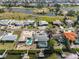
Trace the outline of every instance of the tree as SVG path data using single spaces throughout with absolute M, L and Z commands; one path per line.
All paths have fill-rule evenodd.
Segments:
M 50 39 L 48 42 L 49 45 L 53 47 L 55 45 L 57 45 L 57 41 L 54 39 Z
M 55 15 L 54 10 L 55 12 L 55 8 L 53 6 L 52 8 L 50 7 L 48 8 L 51 13 Z
M 79 24 L 79 16 L 78 14 L 77 19 L 74 25 L 74 26 L 78 24 Z
M 79 22 L 79 14 L 77 17 L 77 22 Z
M 67 50 L 71 50 L 70 45 L 70 41 L 65 38 L 65 40 L 64 45 L 65 45 Z
M 67 17 L 68 16 L 75 16 L 76 14 L 76 12 L 72 10 L 68 11 Z
M 29 5 L 30 3 L 25 0 L 23 7 L 29 7 Z
M 54 5 L 55 9 L 55 13 L 57 16 L 60 10 L 61 5 L 60 4 L 56 4 Z
M 56 7 L 60 8 L 62 6 L 59 4 L 55 4 L 54 7 Z
M 44 4 L 40 2 L 40 3 L 37 4 L 37 8 L 41 8 L 44 7 Z
M 0 13 L 6 12 L 4 10 L 4 9 L 0 9 Z

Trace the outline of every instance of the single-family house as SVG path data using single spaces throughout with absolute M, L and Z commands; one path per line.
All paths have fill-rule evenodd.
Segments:
M 16 1 L 16 6 L 25 6 L 25 2 L 19 1 L 17 3 Z
M 4 20 L 0 20 L 0 25 L 2 26 L 6 26 L 11 25 L 16 22 L 16 20 L 10 19 L 2 19 Z
M 38 26 L 48 26 L 48 22 L 46 21 L 39 21 L 38 24 Z
M 16 50 L 17 49 L 21 50 L 20 49 L 22 50 L 31 49 L 36 49 L 36 44 L 34 43 L 34 39 L 33 35 L 34 31 L 30 30 L 26 30 L 22 31 L 22 32 L 16 46 Z
M 19 39 L 19 42 L 24 42 L 29 38 L 33 39 L 33 35 L 34 31 L 28 30 L 24 31 L 23 30 Z
M 57 26 L 62 25 L 64 24 L 60 21 L 60 20 L 56 20 L 55 22 L 54 20 L 52 24 L 55 25 L 59 25 Z
M 16 41 L 17 37 L 17 35 L 13 35 L 12 33 L 5 33 L 7 34 L 3 33 L 5 34 L 1 36 L 0 39 L 2 41 Z
M 68 27 L 72 27 L 74 25 L 74 21 L 69 19 L 65 20 L 65 22 Z
M 66 40 L 66 41 L 70 41 L 70 43 L 74 43 L 72 42 L 78 43 L 74 41 L 78 40 L 77 39 L 77 34 L 73 32 L 68 31 L 70 32 L 67 31 L 63 33 Z
M 24 26 L 34 25 L 34 22 L 36 21 L 32 20 L 27 20 L 25 21 L 24 22 Z
M 40 48 L 47 48 L 48 47 L 48 43 L 47 42 L 49 39 L 47 34 L 43 32 L 41 33 L 36 33 L 35 36 L 35 42 L 37 42 L 37 47 Z
M 0 20 L 0 25 L 3 26 L 7 26 L 9 24 L 9 20 Z
M 16 21 L 15 21 L 14 25 L 17 26 L 24 26 L 24 21 L 20 21 L 18 20 Z
M 38 28 L 41 29 L 46 29 L 48 25 L 48 22 L 44 21 L 39 21 L 38 24 Z

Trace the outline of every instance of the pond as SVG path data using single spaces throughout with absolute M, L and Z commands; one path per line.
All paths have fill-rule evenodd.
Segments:
M 17 12 L 29 14 L 32 14 L 38 16 L 55 16 L 55 14 L 51 12 L 50 12 L 46 14 L 40 15 L 42 14 L 35 14 L 33 13 L 33 9 L 31 8 L 12 8 L 12 11 Z M 79 11 L 79 7 L 61 7 L 60 9 L 68 11 L 72 10 L 77 11 Z
M 35 14 L 33 13 L 33 9 L 31 8 L 32 9 L 24 8 L 12 8 L 12 11 L 17 12 L 23 13 L 36 15 L 41 16 L 56 16 L 52 13 L 51 12 L 43 15 L 39 14 Z

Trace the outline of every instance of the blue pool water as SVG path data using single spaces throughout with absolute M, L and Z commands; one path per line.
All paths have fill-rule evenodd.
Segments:
M 25 45 L 32 45 L 33 40 L 31 38 L 27 38 L 25 43 L 27 44 Z

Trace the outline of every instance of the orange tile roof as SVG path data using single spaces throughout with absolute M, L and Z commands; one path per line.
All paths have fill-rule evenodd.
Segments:
M 75 41 L 77 36 L 74 32 L 64 32 L 64 35 L 68 40 Z

